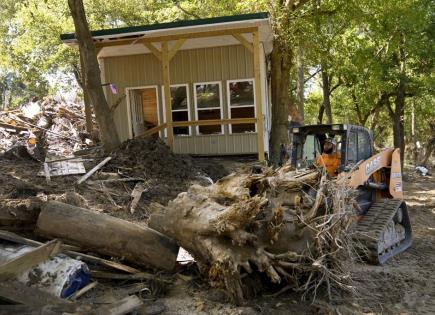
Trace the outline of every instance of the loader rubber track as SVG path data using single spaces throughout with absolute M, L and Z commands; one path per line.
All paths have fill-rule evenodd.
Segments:
M 384 199 L 372 204 L 368 211 L 357 224 L 354 231 L 354 237 L 365 249 L 364 254 L 370 263 L 379 264 L 383 264 L 390 258 L 402 252 L 411 246 L 412 242 L 412 230 L 406 205 L 403 200 L 395 199 Z M 393 221 L 400 208 L 401 212 L 401 218 L 400 225 L 404 227 L 405 237 L 401 241 L 385 249 L 381 249 L 381 239 L 386 232 L 389 224 Z

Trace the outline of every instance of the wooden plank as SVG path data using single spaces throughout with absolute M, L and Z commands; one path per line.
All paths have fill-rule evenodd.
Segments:
M 163 82 L 164 89 L 165 105 L 165 110 L 167 129 L 167 143 L 172 150 L 173 146 L 173 138 L 174 140 L 172 121 L 171 99 L 170 88 L 170 80 L 169 61 L 168 42 L 166 41 L 162 43 L 162 60 Z
M 146 188 L 143 182 L 137 182 L 131 194 L 132 200 L 130 208 L 130 212 L 133 214 L 134 213 L 142 195 Z
M 227 125 L 225 124 L 244 124 L 255 123 L 257 122 L 257 118 L 238 118 L 234 119 L 224 119 L 202 120 L 198 120 L 174 122 L 173 125 L 174 127 L 195 126 L 220 125 L 219 124 Z
M 97 171 L 101 168 L 108 162 L 113 158 L 110 157 L 106 157 L 106 158 L 92 169 L 78 180 L 77 183 L 78 185 L 84 182 L 85 181 Z
M 238 34 L 236 33 L 231 35 L 236 39 L 246 48 L 252 53 L 253 53 L 253 44 L 248 41 L 242 34 Z
M 97 310 L 96 314 L 118 315 L 122 315 L 127 314 L 137 309 L 141 306 L 143 305 L 143 303 L 141 299 L 134 295 L 132 295 L 121 300 L 116 304 L 118 305 L 110 306 L 104 306 Z
M 76 300 L 81 296 L 87 292 L 94 288 L 98 285 L 98 281 L 95 281 L 87 285 L 81 289 L 77 291 L 72 295 L 68 298 L 71 300 Z
M 171 41 L 181 39 L 191 39 L 196 38 L 211 37 L 236 34 L 251 33 L 259 29 L 256 27 L 246 27 L 244 28 L 237 28 L 222 30 L 205 31 L 195 32 L 189 32 L 178 34 L 162 36 L 158 36 L 142 37 L 139 41 L 143 43 L 146 42 L 158 42 Z M 95 42 L 96 47 L 105 47 L 135 44 L 139 40 L 137 38 L 133 39 L 128 39 L 112 40 L 108 42 Z
M 50 170 L 48 165 L 45 161 L 44 166 L 44 172 L 46 179 L 46 180 L 48 184 L 51 180 L 50 175 Z
M 114 261 L 106 260 L 101 258 L 71 250 L 71 248 L 77 248 L 74 246 L 63 244 L 61 246 L 62 252 L 70 256 L 75 258 L 80 257 L 79 259 L 87 262 L 99 264 L 132 274 L 140 273 L 140 270 L 134 268 Z M 7 231 L 0 230 L 0 239 L 11 241 L 20 244 L 32 246 L 39 246 L 43 244 L 43 243 L 25 238 L 18 235 L 14 233 Z
M 151 42 L 143 41 L 141 43 L 150 50 L 153 55 L 160 61 L 162 61 L 162 54 Z
M 177 52 L 182 46 L 186 41 L 188 39 L 183 38 L 176 41 L 169 52 L 169 61 L 175 56 Z
M 157 133 L 162 130 L 166 128 L 168 124 L 164 123 L 157 126 L 155 127 L 147 130 L 140 134 L 139 137 L 144 137 L 149 136 L 153 134 Z
M 0 266 L 0 280 L 4 281 L 5 280 L 13 278 L 23 272 L 30 269 L 35 266 L 45 261 L 51 257 L 55 256 L 60 250 L 61 242 L 54 240 L 32 250 L 9 261 L 1 265 Z
M 254 50 L 253 57 L 255 81 L 255 93 L 256 105 L 257 127 L 257 135 L 258 157 L 259 161 L 262 162 L 265 160 L 264 143 L 264 121 L 262 109 L 261 81 L 260 78 L 260 54 L 259 35 L 258 29 L 252 33 L 253 37 L 253 48 Z
M 0 281 L 0 297 L 12 302 L 18 303 L 34 307 L 42 307 L 46 305 L 75 305 L 69 301 L 61 299 L 55 296 L 35 288 L 28 287 L 27 285 L 20 283 L 16 281 Z
M 103 279 L 120 280 L 155 280 L 156 278 L 155 276 L 149 273 L 143 272 L 138 273 L 134 274 L 123 274 L 115 273 L 100 271 L 91 271 L 91 273 L 92 277 L 97 278 Z M 164 282 L 166 281 L 164 280 L 158 279 L 160 280 Z

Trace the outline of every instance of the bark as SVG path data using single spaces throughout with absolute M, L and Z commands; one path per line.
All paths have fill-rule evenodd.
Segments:
M 322 106 L 324 109 L 326 116 L 326 124 L 332 124 L 332 112 L 330 100 L 330 85 L 328 73 L 328 70 L 325 64 L 322 64 L 322 68 L 321 72 L 322 78 L 322 83 L 323 101 Z
M 91 135 L 92 135 L 93 127 L 92 114 L 92 110 L 91 103 L 88 91 L 84 85 L 84 82 L 86 82 L 86 75 L 82 53 L 80 53 L 81 76 L 81 83 L 82 81 L 81 87 L 83 91 L 84 102 L 85 108 L 86 128 L 87 132 Z
M 411 135 L 412 141 L 413 161 L 414 165 L 417 165 L 418 161 L 418 150 L 417 145 L 416 126 L 416 112 L 415 99 L 412 104 L 411 123 Z
M 114 149 L 120 145 L 120 141 L 114 122 L 113 117 L 103 91 L 101 83 L 100 71 L 97 56 L 96 49 L 91 35 L 89 29 L 82 0 L 68 0 L 69 7 L 74 21 L 76 35 L 79 45 L 80 53 L 83 59 L 83 66 L 85 77 L 85 88 L 94 107 L 95 112 L 98 124 L 100 128 L 102 142 L 105 150 L 110 151 Z
M 40 212 L 41 204 L 42 203 L 39 199 L 35 198 L 29 198 L 25 199 L 4 199 L 0 201 L 0 226 L 12 227 L 24 227 L 33 230 Z
M 304 121 L 304 84 L 305 84 L 304 77 L 304 64 L 303 60 L 304 56 L 304 49 L 301 47 L 299 47 L 297 53 L 297 88 L 296 93 L 297 95 L 299 112 L 301 120 L 300 122 L 303 123 Z
M 295 105 L 290 102 L 289 88 L 290 80 L 290 72 L 292 64 L 292 56 L 290 52 L 285 52 L 278 42 L 275 42 L 273 51 L 272 52 L 272 77 L 271 81 L 272 89 L 272 123 L 270 143 L 270 160 L 273 165 L 278 165 L 281 145 L 288 147 L 289 143 L 288 131 L 289 115 L 293 114 L 296 121 L 299 120 L 298 110 Z
M 178 249 L 178 246 L 170 239 L 156 231 L 149 228 L 139 226 L 135 224 L 103 214 L 96 213 L 92 211 L 55 201 L 51 201 L 44 204 L 36 224 L 36 232 L 41 235 L 56 238 L 60 238 L 66 240 L 70 243 L 96 252 L 102 254 L 122 258 L 131 263 L 146 267 L 153 267 L 172 271 L 175 266 Z
M 335 261 L 334 254 L 328 255 L 337 244 L 333 245 L 340 237 L 338 232 L 332 239 L 317 228 L 322 227 L 330 227 L 328 221 L 343 233 L 345 224 L 334 222 L 342 214 L 348 213 L 337 208 L 333 211 L 336 219 L 325 218 L 324 196 L 331 194 L 330 202 L 334 203 L 333 198 L 340 199 L 341 205 L 351 205 L 350 200 L 344 201 L 343 196 L 328 183 L 326 177 L 316 170 L 294 171 L 287 165 L 276 170 L 264 169 L 262 174 L 239 173 L 232 174 L 207 187 L 194 185 L 187 192 L 179 194 L 177 198 L 169 202 L 167 207 L 154 204 L 149 226 L 173 238 L 195 258 L 203 275 L 209 278 L 211 285 L 225 289 L 235 303 L 240 304 L 249 294 L 249 289 L 253 286 L 248 282 L 262 273 L 273 283 L 281 283 L 296 287 L 302 291 L 306 288 L 312 288 L 310 283 L 325 280 L 318 272 L 318 264 L 327 269 L 332 265 L 325 266 L 324 257 L 328 256 L 329 262 Z M 313 186 L 318 192 L 313 199 L 301 191 Z

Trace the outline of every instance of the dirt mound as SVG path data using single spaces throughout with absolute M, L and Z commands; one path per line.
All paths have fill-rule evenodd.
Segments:
M 177 154 L 173 153 L 167 145 L 160 139 L 148 137 L 146 138 L 136 138 L 123 143 L 121 147 L 111 153 L 112 159 L 104 170 L 105 171 L 120 173 L 125 176 L 141 178 L 145 180 L 147 190 L 144 196 L 145 202 L 157 202 L 165 204 L 170 200 L 174 198 L 181 192 L 186 191 L 192 182 L 204 180 L 204 177 L 209 177 L 209 173 L 221 177 L 228 174 L 219 163 L 204 163 L 198 164 L 190 155 Z M 215 180 L 219 178 L 212 178 Z
M 148 179 L 158 178 L 162 180 L 169 179 L 191 179 L 198 175 L 201 170 L 195 168 L 191 157 L 187 155 L 182 155 L 174 154 L 166 144 L 161 139 L 149 138 L 136 138 L 123 143 L 121 147 L 110 155 L 114 157 L 110 164 L 114 167 L 121 170 L 125 169 L 128 176 L 140 177 Z

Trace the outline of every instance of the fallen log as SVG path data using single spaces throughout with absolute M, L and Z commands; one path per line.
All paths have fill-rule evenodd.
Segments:
M 30 198 L 28 199 L 6 199 L 0 200 L 0 226 L 6 227 L 15 226 L 26 227 L 30 229 L 33 229 L 38 217 L 41 207 L 42 201 L 36 198 Z
M 158 268 L 160 269 L 171 270 L 175 267 L 178 247 L 172 240 L 160 233 L 150 228 L 142 227 L 124 220 L 118 219 L 105 214 L 99 214 L 89 210 L 54 201 L 44 203 L 36 225 L 36 232 L 43 236 L 63 239 L 72 244 L 86 248 L 101 254 L 124 258 L 127 261 L 141 266 Z

